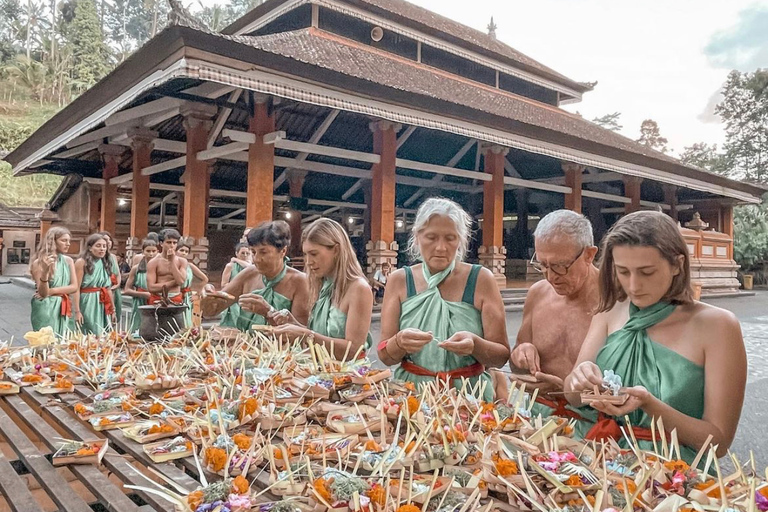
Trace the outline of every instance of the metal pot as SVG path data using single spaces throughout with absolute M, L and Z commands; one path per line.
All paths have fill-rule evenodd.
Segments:
M 139 306 L 140 318 L 140 322 L 139 335 L 146 341 L 156 341 L 172 335 L 178 332 L 186 327 L 185 322 L 184 313 L 189 306 L 177 305 L 170 306 L 154 305 Z

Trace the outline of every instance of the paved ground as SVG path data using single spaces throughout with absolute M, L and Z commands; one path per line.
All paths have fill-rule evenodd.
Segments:
M 768 443 L 765 436 L 768 425 L 768 291 L 758 291 L 754 297 L 711 300 L 710 303 L 729 310 L 736 314 L 741 323 L 749 360 L 749 374 L 744 407 L 736 439 L 731 450 L 742 460 L 746 460 L 751 449 L 754 453 L 758 467 L 768 467 Z M 23 334 L 29 330 L 29 306 L 32 290 L 0 281 L 0 339 L 22 339 Z M 510 338 L 514 339 L 521 321 L 521 313 L 507 313 L 507 327 Z M 372 326 L 374 341 L 378 340 L 378 323 Z

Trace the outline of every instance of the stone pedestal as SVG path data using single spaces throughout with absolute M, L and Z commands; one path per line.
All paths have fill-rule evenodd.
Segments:
M 126 261 L 130 263 L 135 255 L 142 253 L 142 240 L 136 237 L 128 237 L 126 241 L 125 248 L 125 253 Z
M 182 241 L 191 247 L 188 260 L 194 264 L 204 272 L 208 271 L 208 258 L 209 248 L 208 239 L 205 237 L 201 237 L 196 239 L 192 237 L 182 237 Z
M 370 241 L 366 244 L 367 256 L 367 265 L 365 269 L 366 273 L 369 277 L 373 276 L 377 270 L 381 270 L 385 262 L 389 262 L 391 272 L 397 268 L 397 258 L 399 246 L 396 241 L 389 244 L 381 240 L 379 241 Z
M 740 286 L 737 276 L 739 265 L 732 259 L 733 241 L 729 235 L 715 231 L 706 231 L 708 224 L 702 221 L 698 211 L 691 222 L 686 223 L 686 227 L 679 227 L 689 249 L 691 276 L 692 284 L 701 286 L 701 297 L 706 298 L 738 295 Z
M 506 261 L 506 248 L 503 246 L 481 246 L 478 250 L 478 256 L 480 263 L 492 272 L 500 289 L 506 289 L 506 275 L 505 271 Z

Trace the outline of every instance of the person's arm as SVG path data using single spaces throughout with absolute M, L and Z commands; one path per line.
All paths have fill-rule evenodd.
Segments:
M 70 274 L 70 281 L 69 285 L 55 288 L 49 289 L 49 294 L 58 296 L 69 295 L 75 293 L 78 289 L 77 279 L 75 271 L 74 261 L 68 255 L 64 259 L 69 268 Z
M 77 284 L 77 288 L 74 293 L 73 302 L 73 315 L 77 324 L 83 324 L 83 319 L 80 309 L 80 296 L 81 294 L 80 289 L 82 285 L 84 277 L 85 261 L 79 258 L 75 264 L 75 272 Z
M 304 273 L 298 272 L 293 279 L 295 282 L 295 289 L 291 307 L 291 313 L 295 319 L 303 325 L 307 325 L 310 313 L 309 302 L 309 281 L 307 277 Z
M 169 261 L 169 265 L 171 273 L 176 285 L 182 286 L 186 280 L 186 265 L 189 263 L 183 258 L 178 258 L 174 255 L 173 259 Z
M 42 259 L 38 257 L 31 266 L 31 273 L 36 285 L 36 295 L 42 299 L 51 295 L 49 287 L 49 280 L 50 276 L 44 275 Z M 49 270 L 45 273 L 50 273 L 50 268 Z
M 140 291 L 135 288 L 135 279 L 138 267 L 138 265 L 132 268 L 128 276 L 123 292 L 127 296 L 129 296 L 149 300 L 150 296 L 150 292 Z
M 237 263 L 244 269 L 253 265 L 252 261 L 243 260 L 236 257 L 231 258 L 231 262 Z
M 595 314 L 591 322 L 589 330 L 583 343 L 573 370 L 565 379 L 564 384 L 565 397 L 572 406 L 582 406 L 580 396 L 582 391 L 592 389 L 595 385 L 602 386 L 603 378 L 602 373 L 594 361 L 598 352 L 605 344 L 608 334 L 608 316 L 610 312 Z
M 232 261 L 226 265 L 224 270 L 222 274 L 221 284 L 221 288 L 224 289 L 230 282 L 232 278 L 231 276 L 233 265 Z M 240 272 L 241 275 L 244 272 Z
M 158 283 L 157 272 L 158 267 L 160 262 L 159 258 L 154 258 L 147 263 L 147 288 L 150 293 L 161 293 L 164 285 L 162 283 Z
M 199 282 L 198 288 L 202 289 L 208 282 L 209 280 L 208 276 L 201 270 L 197 266 L 190 262 L 186 264 L 190 265 L 193 275 Z
M 475 305 L 480 310 L 483 328 L 483 337 L 466 331 L 459 332 L 439 344 L 440 347 L 451 352 L 464 356 L 470 355 L 487 367 L 502 367 L 507 363 L 510 357 L 510 351 L 507 337 L 504 304 L 497 284 L 490 270 L 483 268 L 479 273 L 476 287 L 477 295 Z
M 521 325 L 517 334 L 515 345 L 510 354 L 510 365 L 514 368 L 522 370 L 526 370 L 533 374 L 541 371 L 540 357 L 537 349 L 533 343 L 533 311 L 538 303 L 539 297 L 537 291 L 539 287 L 537 283 L 531 287 L 526 298 L 523 309 L 523 315 Z

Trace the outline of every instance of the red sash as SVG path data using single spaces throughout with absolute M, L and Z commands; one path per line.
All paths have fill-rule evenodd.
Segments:
M 182 295 L 186 294 L 191 293 L 192 289 L 188 287 L 186 288 L 181 288 L 180 292 Z
M 99 293 L 99 300 L 104 306 L 106 314 L 111 316 L 111 315 L 115 314 L 115 310 L 111 290 L 106 287 L 97 288 L 99 287 L 89 287 L 87 288 L 80 288 L 81 293 Z
M 623 437 L 620 426 L 615 419 L 600 413 L 597 421 L 593 427 L 585 434 L 585 439 L 598 441 L 602 441 L 609 438 L 618 441 Z M 642 427 L 632 426 L 631 429 L 636 439 L 646 441 L 653 441 L 653 434 L 650 429 Z M 661 439 L 661 433 L 657 431 L 657 439 Z
M 162 302 L 163 300 L 162 296 L 150 292 L 150 297 L 148 300 L 148 305 L 152 305 L 157 304 Z M 179 295 L 170 296 L 168 299 L 170 302 L 176 305 L 183 305 L 183 294 L 177 294 Z
M 417 365 L 408 359 L 404 359 L 400 364 L 402 369 L 414 375 L 430 377 L 436 377 L 442 380 L 452 381 L 458 379 L 475 377 L 481 375 L 485 370 L 484 365 L 478 362 L 471 365 L 447 371 L 434 372 Z
M 68 317 L 72 317 L 72 302 L 70 296 L 65 294 L 66 295 L 61 295 L 62 302 L 61 303 L 61 308 L 60 312 L 61 316 Z
M 537 395 L 536 402 L 542 405 L 549 407 L 553 409 L 552 415 L 580 420 L 583 420 L 582 416 L 577 413 L 576 412 L 566 408 L 568 404 L 567 400 L 563 397 L 557 397 L 553 399 L 546 398 L 545 396 Z
M 112 286 L 116 286 L 118 284 L 117 280 L 117 276 L 114 274 L 110 274 L 110 281 L 112 285 Z

